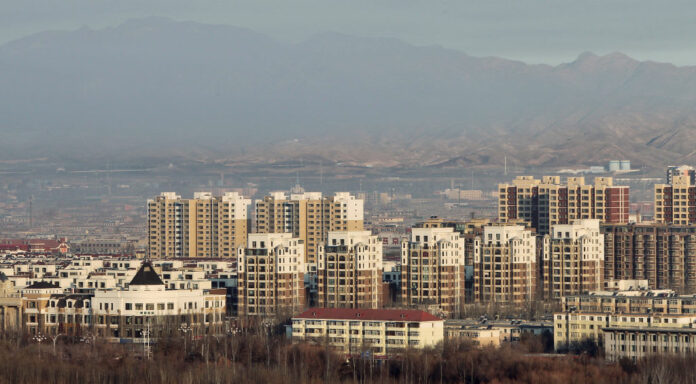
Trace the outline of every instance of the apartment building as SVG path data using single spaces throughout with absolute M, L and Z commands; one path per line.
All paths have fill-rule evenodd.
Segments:
M 600 233 L 599 220 L 593 219 L 591 220 L 580 220 L 570 224 L 558 224 L 553 226 L 551 233 L 544 236 L 541 241 L 541 274 L 542 278 L 541 287 L 545 299 L 559 299 L 563 296 L 599 290 L 603 289 L 604 269 L 604 238 Z
M 402 243 L 401 271 L 401 294 L 402 304 L 407 307 L 420 307 L 439 312 L 446 316 L 459 315 L 465 295 L 465 247 L 463 237 L 451 228 L 432 228 L 412 228 L 411 239 Z
M 474 302 L 481 303 L 521 304 L 534 300 L 536 296 L 537 286 L 537 267 L 536 238 L 532 231 L 520 225 L 492 225 L 483 227 L 483 234 L 474 241 L 474 256 L 473 260 L 474 280 L 473 288 L 474 292 Z
M 687 225 L 696 223 L 696 187 L 692 181 L 691 177 L 686 175 L 680 175 L 671 178 L 672 182 L 669 184 L 656 184 L 654 187 L 654 218 L 657 223 L 663 223 L 679 225 Z
M 590 340 L 604 346 L 607 341 L 605 331 L 612 328 L 653 329 L 690 328 L 696 321 L 696 315 L 665 315 L 645 313 L 641 314 L 634 314 L 579 312 L 572 312 L 568 313 L 554 313 L 554 345 L 557 350 L 562 349 L 574 343 Z
M 632 290 L 618 292 L 600 291 L 577 295 L 564 296 L 561 301 L 563 311 L 570 311 L 600 313 L 640 314 L 651 313 L 659 315 L 696 315 L 696 295 L 678 295 L 672 290 Z
M 679 293 L 696 293 L 696 226 L 690 226 L 649 223 L 633 224 L 603 225 L 601 229 L 604 234 L 605 258 L 605 265 L 604 272 L 606 281 L 634 279 L 647 280 L 650 289 L 672 289 Z
M 293 193 L 289 195 L 283 192 L 274 192 L 255 203 L 256 227 L 256 233 L 290 233 L 295 237 L 302 240 L 305 247 L 305 255 L 310 271 L 315 272 L 318 248 L 321 243 L 326 242 L 327 236 L 330 231 L 363 231 L 364 201 L 346 192 L 337 192 L 333 197 L 325 197 L 318 192 Z
M 249 234 L 247 246 L 238 248 L 237 266 L 238 292 L 238 315 L 242 316 L 265 315 L 273 315 L 281 313 L 295 313 L 305 307 L 305 296 L 304 277 L 306 269 L 303 240 L 293 237 L 292 233 L 268 233 L 264 234 Z
M 562 311 L 554 314 L 555 346 L 560 348 L 574 342 L 578 342 L 588 339 L 601 343 L 606 340 L 605 329 L 613 327 L 626 328 L 669 328 L 689 326 L 696 320 L 696 295 L 678 295 L 670 290 L 633 290 L 620 292 L 600 291 L 562 297 Z
M 635 362 L 640 359 L 652 355 L 678 355 L 690 358 L 696 351 L 696 331 L 693 320 L 689 323 L 674 327 L 657 327 L 643 328 L 615 326 L 606 327 L 602 329 L 605 358 L 612 361 L 617 361 L 623 358 L 628 358 Z
M 214 196 L 208 192 L 196 192 L 192 199 L 184 199 L 172 192 L 165 192 L 148 201 L 148 254 L 150 258 L 202 258 L 235 257 L 237 248 L 245 245 L 247 233 L 247 213 L 251 200 L 247 199 L 235 192 L 229 192 L 219 196 Z
M 558 224 L 569 224 L 576 220 L 595 219 L 609 223 L 627 223 L 629 210 L 629 186 L 614 186 L 612 177 L 596 177 L 593 185 L 586 185 L 584 177 L 569 177 L 564 185 L 558 176 L 545 176 L 540 180 L 530 176 L 519 176 L 510 183 L 498 185 L 498 218 L 501 223 L 512 223 L 519 219 L 526 222 L 540 234 L 546 234 L 550 232 L 552 226 Z
M 371 235 L 370 231 L 334 231 L 328 233 L 327 243 L 319 246 L 317 269 L 318 281 L 318 307 L 333 308 L 371 308 L 375 309 L 380 307 L 383 287 L 382 280 L 382 243 L 376 235 Z
M 444 340 L 444 320 L 425 312 L 418 310 L 388 309 L 352 309 L 330 308 L 311 308 L 292 318 L 292 337 L 294 342 L 312 342 L 327 345 L 334 349 L 347 355 L 358 355 L 369 351 L 375 358 L 385 358 L 391 355 L 402 353 L 408 349 L 421 349 L 427 347 L 435 347 Z

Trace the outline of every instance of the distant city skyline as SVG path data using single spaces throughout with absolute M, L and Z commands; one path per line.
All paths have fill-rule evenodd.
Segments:
M 396 38 L 415 45 L 437 45 L 462 51 L 474 56 L 495 56 L 535 63 L 556 64 L 573 61 L 581 52 L 590 51 L 600 55 L 620 51 L 638 59 L 673 63 L 677 65 L 696 65 L 696 50 L 690 38 L 696 31 L 696 25 L 689 18 L 696 13 L 696 3 L 684 1 L 655 2 L 647 1 L 610 1 L 552 2 L 537 0 L 510 2 L 437 1 L 428 3 L 389 0 L 378 2 L 359 1 L 346 2 L 331 0 L 261 1 L 239 0 L 224 2 L 205 0 L 193 3 L 176 0 L 97 2 L 82 0 L 69 0 L 58 3 L 39 0 L 29 5 L 25 2 L 3 2 L 0 6 L 0 44 L 47 30 L 73 30 L 83 27 L 99 29 L 118 25 L 130 19 L 154 16 L 178 20 L 245 27 L 283 41 L 299 42 L 321 32 L 336 32 L 357 36 Z

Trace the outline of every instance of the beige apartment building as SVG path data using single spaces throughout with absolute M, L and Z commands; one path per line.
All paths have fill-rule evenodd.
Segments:
M 521 304 L 534 300 L 536 296 L 537 286 L 536 238 L 531 230 L 519 225 L 493 225 L 483 227 L 483 234 L 475 239 L 473 264 L 474 274 L 474 302 L 481 303 Z
M 596 177 L 593 185 L 585 184 L 585 177 L 569 177 L 564 185 L 559 176 L 545 176 L 540 180 L 530 176 L 519 176 L 510 183 L 498 184 L 498 218 L 501 223 L 510 223 L 520 219 L 526 222 L 540 234 L 546 234 L 550 232 L 552 226 L 558 224 L 569 224 L 576 220 L 595 219 L 609 223 L 627 223 L 629 208 L 629 188 L 625 186 L 614 186 L 612 177 Z
M 331 197 L 324 197 L 320 192 L 308 192 L 288 195 L 283 192 L 274 192 L 255 203 L 256 233 L 289 233 L 304 242 L 306 260 L 312 273 L 316 268 L 317 254 L 319 245 L 325 242 L 330 231 L 362 231 L 364 218 L 364 202 L 346 192 L 339 192 Z
M 336 231 L 328 233 L 327 243 L 319 246 L 317 269 L 318 289 L 318 307 L 335 308 L 379 308 L 382 291 L 382 242 L 368 231 Z
M 644 328 L 613 326 L 602 328 L 605 357 L 609 360 L 614 361 L 624 358 L 628 358 L 635 362 L 640 359 L 652 355 L 660 355 L 693 356 L 696 351 L 696 330 L 694 324 L 693 320 L 688 324 L 681 324 L 675 327 L 656 327 Z
M 214 196 L 208 192 L 197 192 L 192 199 L 183 199 L 173 192 L 165 192 L 153 199 L 148 200 L 148 246 L 150 258 L 197 258 L 235 258 L 237 248 L 245 245 L 247 236 L 247 213 L 251 200 L 247 199 L 235 192 L 229 192 L 219 196 Z
M 297 312 L 305 307 L 305 299 L 304 276 L 306 269 L 303 240 L 293 237 L 291 233 L 272 233 L 268 234 L 249 234 L 247 246 L 238 248 L 237 265 L 238 289 L 238 312 L 239 316 L 260 315 L 289 314 Z
M 607 357 L 613 360 L 623 357 L 637 359 L 651 354 L 695 352 L 692 337 L 696 323 L 696 297 L 692 295 L 677 295 L 671 290 L 635 290 L 615 292 L 602 291 L 564 297 L 562 301 L 562 312 L 554 313 L 554 343 L 557 350 L 576 342 L 591 340 L 603 346 Z
M 603 289 L 604 273 L 604 238 L 600 233 L 599 220 L 579 220 L 572 224 L 562 224 L 554 225 L 550 234 L 544 236 L 541 242 L 541 258 L 542 292 L 546 299 L 559 299 L 564 296 L 584 293 Z
M 452 228 L 432 228 L 412 228 L 411 240 L 402 242 L 401 283 L 402 289 L 401 296 L 403 305 L 407 307 L 415 307 L 426 308 L 430 311 L 437 311 L 446 316 L 455 316 L 459 314 L 465 297 L 465 249 L 464 238 Z
M 605 344 L 607 340 L 604 331 L 613 327 L 637 329 L 656 329 L 689 328 L 696 322 L 696 315 L 667 315 L 646 313 L 637 314 L 578 312 L 554 313 L 554 345 L 557 350 L 568 346 L 573 343 L 589 340 L 596 342 L 601 345 Z
M 436 346 L 444 340 L 444 324 L 443 320 L 426 312 L 418 310 L 390 309 L 354 309 L 332 308 L 311 308 L 292 318 L 292 336 L 293 342 L 312 342 L 328 346 L 347 355 L 356 355 L 369 352 L 376 358 L 383 358 L 396 354 L 402 353 L 409 349 L 419 349 Z
M 662 223 L 680 225 L 687 225 L 696 223 L 696 188 L 688 175 L 679 175 L 671 178 L 671 184 L 656 184 L 654 187 L 654 218 L 657 223 Z
M 678 295 L 670 290 L 632 290 L 619 292 L 601 291 L 578 295 L 571 295 L 563 297 L 561 301 L 563 311 L 575 311 L 580 312 L 603 313 L 641 314 L 650 313 L 661 315 L 696 315 L 696 295 Z

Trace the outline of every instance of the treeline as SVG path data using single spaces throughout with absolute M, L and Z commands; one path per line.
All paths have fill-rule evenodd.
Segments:
M 584 354 L 574 355 L 534 354 L 544 349 L 544 341 L 527 338 L 521 342 L 500 348 L 479 348 L 467 342 L 448 342 L 442 348 L 408 352 L 389 361 L 376 360 L 367 355 L 353 359 L 347 359 L 322 345 L 292 344 L 282 335 L 272 335 L 260 331 L 243 333 L 227 337 L 208 337 L 186 342 L 181 338 L 160 340 L 149 352 L 141 344 L 123 345 L 87 340 L 61 338 L 54 351 L 51 339 L 40 344 L 28 336 L 9 338 L 0 341 L 0 383 L 187 383 L 405 383 L 564 383 L 665 383 L 696 382 L 696 373 L 693 369 L 696 359 L 678 358 L 653 358 L 634 364 L 628 361 L 613 363 Z

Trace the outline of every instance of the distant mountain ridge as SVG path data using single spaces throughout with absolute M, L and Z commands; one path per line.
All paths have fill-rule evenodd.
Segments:
M 89 156 L 154 154 L 172 156 L 185 152 L 208 153 L 210 157 L 263 162 L 281 161 L 311 154 L 336 161 L 380 166 L 419 165 L 446 167 L 502 163 L 502 153 L 517 164 L 530 166 L 592 164 L 619 157 L 643 164 L 696 160 L 696 68 L 638 61 L 618 52 L 602 56 L 584 52 L 573 62 L 556 66 L 536 65 L 492 57 L 479 58 L 436 46 L 414 46 L 394 39 L 354 37 L 325 32 L 298 44 L 283 43 L 242 28 L 149 18 L 129 21 L 113 28 L 38 33 L 0 46 L 0 130 L 3 134 L 0 149 L 4 156 L 20 156 L 28 150 Z

